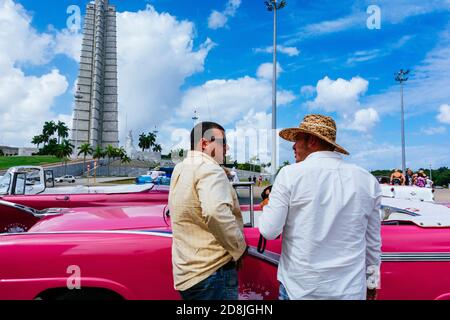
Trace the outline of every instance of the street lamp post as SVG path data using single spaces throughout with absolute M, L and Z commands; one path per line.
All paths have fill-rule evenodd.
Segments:
M 281 0 L 278 4 L 277 0 L 268 0 L 264 2 L 268 11 L 273 11 L 274 15 L 273 38 L 273 62 L 272 101 L 272 155 L 271 159 L 272 167 L 272 179 L 276 178 L 275 177 L 276 171 L 276 164 L 277 158 L 276 156 L 277 148 L 276 144 L 277 140 L 277 131 L 276 133 L 277 125 L 277 86 L 277 11 L 285 7 L 287 4 L 285 0 Z
M 194 110 L 194 114 L 192 118 L 192 119 L 194 123 L 194 128 L 195 126 L 196 125 L 199 118 L 197 114 L 197 112 L 198 111 Z
M 399 82 L 401 87 L 401 131 L 402 153 L 402 170 L 404 175 L 406 175 L 406 169 L 405 142 L 405 138 L 404 119 L 404 111 L 403 90 L 403 83 L 407 81 L 409 77 L 405 77 L 409 74 L 409 70 L 404 71 L 402 68 L 398 73 L 395 74 L 395 80 Z

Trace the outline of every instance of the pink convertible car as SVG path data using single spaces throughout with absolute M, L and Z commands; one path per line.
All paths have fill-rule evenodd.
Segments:
M 2 201 L 0 212 L 5 208 L 32 217 L 39 215 L 39 221 L 26 233 L 0 235 L 0 299 L 180 299 L 173 287 L 171 257 L 171 239 L 170 214 L 163 203 L 142 207 L 105 207 L 66 209 L 41 212 Z M 450 208 L 432 203 L 384 198 L 381 214 L 383 218 L 382 233 L 383 246 L 381 287 L 378 299 L 450 299 Z M 278 283 L 276 279 L 277 264 L 281 250 L 281 240 L 268 241 L 266 245 L 262 242 L 257 228 L 260 212 L 260 207 L 242 206 L 246 225 L 245 233 L 250 249 L 240 273 L 240 299 L 276 299 L 278 295 Z

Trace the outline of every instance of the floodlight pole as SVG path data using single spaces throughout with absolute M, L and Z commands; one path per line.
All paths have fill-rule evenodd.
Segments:
M 277 11 L 280 10 L 286 6 L 286 1 L 282 0 L 279 4 L 276 0 L 269 0 L 265 2 L 266 6 L 269 11 L 273 11 L 274 16 L 273 33 L 273 68 L 272 91 L 272 153 L 271 160 L 272 178 L 274 181 L 276 175 L 277 151 L 277 92 Z
M 408 79 L 407 74 L 409 74 L 409 70 L 404 71 L 402 68 L 398 73 L 395 74 L 395 80 L 399 82 L 400 83 L 401 91 L 401 131 L 402 153 L 402 167 L 403 175 L 406 176 L 406 162 L 405 141 L 404 110 L 404 97 L 403 99 L 404 93 L 403 95 L 404 90 L 403 88 L 404 84 Z

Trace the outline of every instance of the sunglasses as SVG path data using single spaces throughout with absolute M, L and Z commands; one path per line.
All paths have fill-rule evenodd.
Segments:
M 215 138 L 213 135 L 210 140 L 210 142 L 215 142 L 219 144 L 220 144 L 225 147 L 227 144 L 226 138 Z

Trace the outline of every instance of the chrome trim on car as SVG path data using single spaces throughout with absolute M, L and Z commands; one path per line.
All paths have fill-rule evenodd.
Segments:
M 410 216 L 415 217 L 421 216 L 422 215 L 417 213 L 409 210 L 399 208 L 391 206 L 385 205 L 381 205 L 380 209 L 383 211 L 383 221 L 388 220 L 391 214 L 394 213 L 400 213 L 405 214 Z
M 0 205 L 16 209 L 30 215 L 32 215 L 35 217 L 39 217 L 39 211 L 35 209 L 22 205 L 14 203 L 8 201 L 0 200 Z
M 382 253 L 381 258 L 382 262 L 450 262 L 450 252 L 404 252 L 406 253 L 399 252 L 394 253 Z M 280 257 L 280 255 L 276 253 L 266 250 L 263 254 L 259 253 L 255 247 L 249 247 L 248 254 L 254 257 L 270 263 L 274 265 L 278 265 Z
M 398 252 L 393 253 L 383 253 L 381 257 L 382 262 L 443 262 L 447 261 L 450 262 L 450 252 L 404 252 L 406 253 Z
M 90 230 L 86 231 L 69 231 L 37 232 L 12 233 L 0 234 L 2 236 L 13 236 L 18 235 L 22 236 L 29 235 L 49 235 L 70 234 L 117 234 L 140 235 L 145 235 L 163 237 L 172 238 L 172 233 L 169 231 L 154 230 L 144 231 L 114 230 Z

